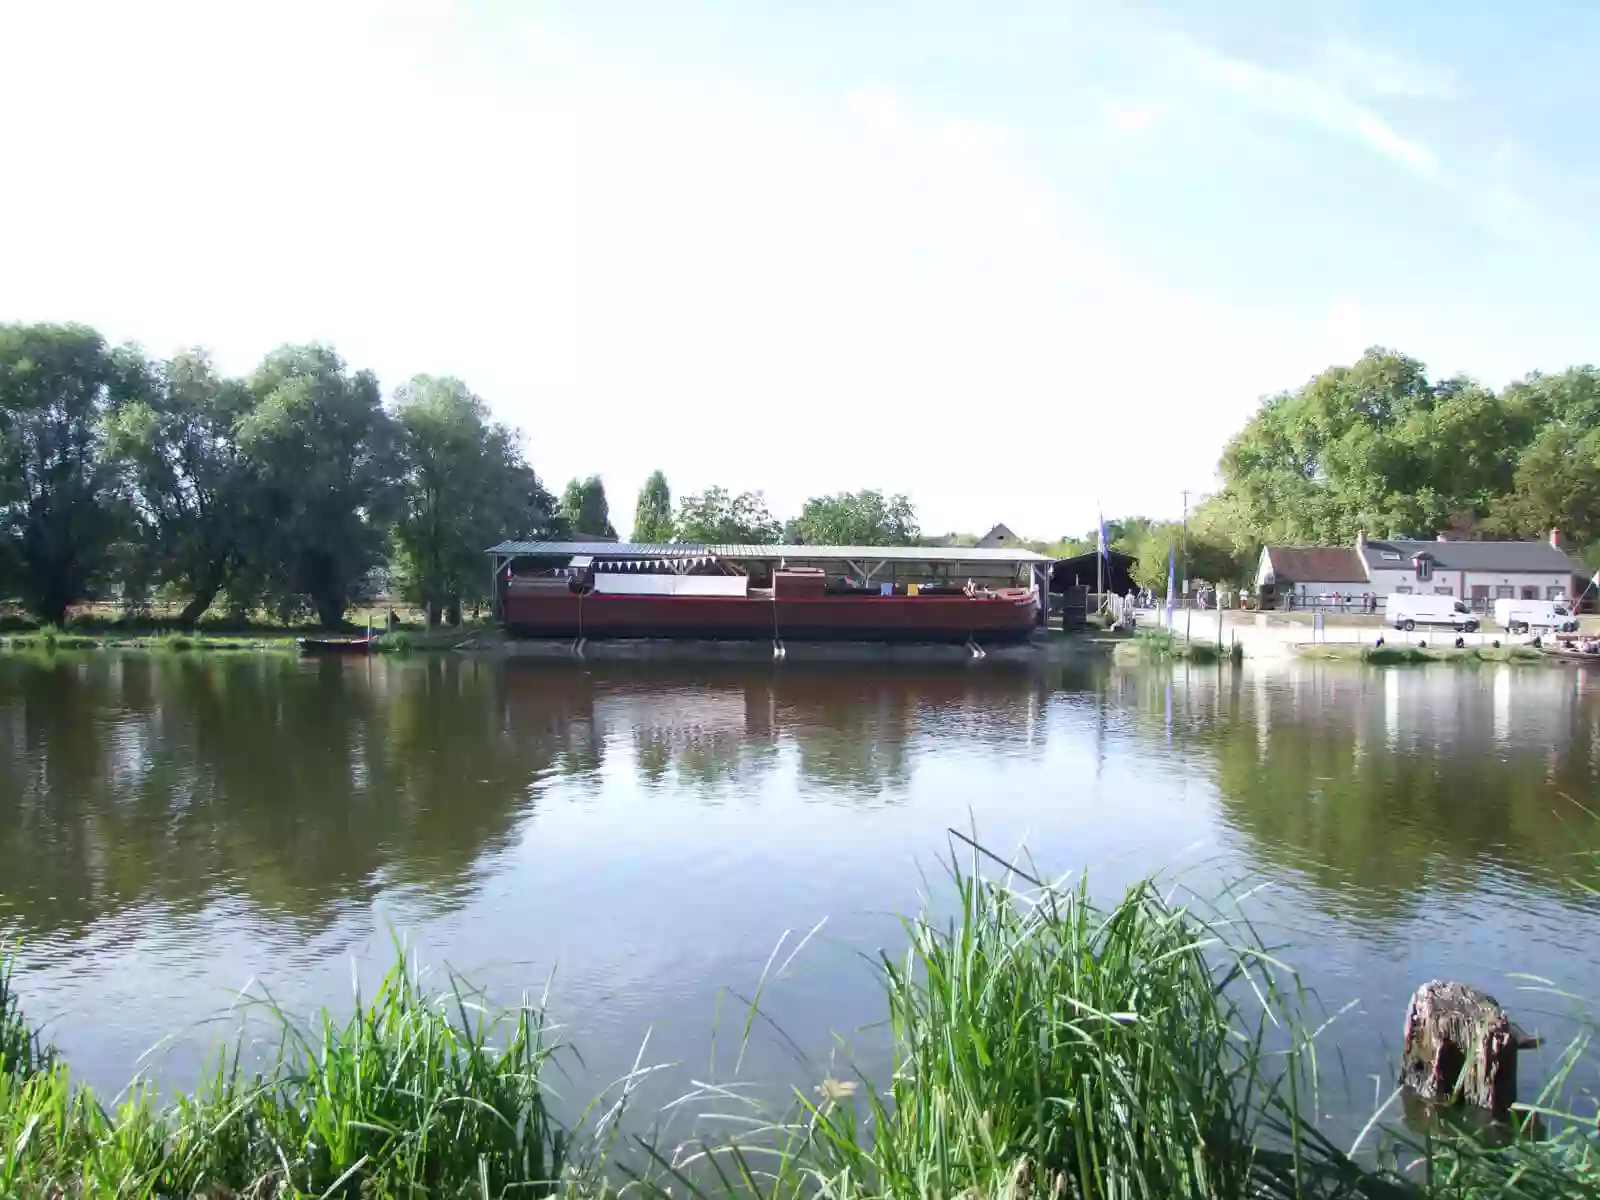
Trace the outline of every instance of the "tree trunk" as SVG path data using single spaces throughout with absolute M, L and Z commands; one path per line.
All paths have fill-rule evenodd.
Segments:
M 459 594 L 452 594 L 449 598 L 447 610 L 447 621 L 453 627 L 460 627 L 462 622 L 461 601 Z
M 1498 1117 L 1508 1114 L 1517 1097 L 1517 1050 L 1537 1043 L 1514 1025 L 1493 997 L 1462 983 L 1433 981 L 1421 986 L 1412 997 L 1406 1017 L 1401 1082 L 1425 1100 L 1447 1104 L 1461 1102 L 1488 1110 Z
M 209 567 L 205 576 L 199 581 L 191 598 L 177 618 L 178 626 L 190 630 L 209 609 L 223 585 L 226 574 L 221 563 L 216 563 Z
M 430 598 L 425 603 L 425 619 L 428 632 L 433 632 L 441 622 L 441 604 L 435 599 Z
M 337 630 L 342 628 L 347 605 L 343 597 L 331 596 L 317 596 L 316 605 L 322 627 L 329 630 Z

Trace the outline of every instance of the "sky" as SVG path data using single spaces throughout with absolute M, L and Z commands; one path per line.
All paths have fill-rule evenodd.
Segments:
M 660 467 L 675 491 L 763 489 L 776 515 L 793 515 L 809 495 L 868 487 L 910 494 L 927 532 L 981 531 L 997 521 L 1041 539 L 1091 529 L 1097 513 L 1169 516 L 1215 484 L 1216 456 L 1261 400 L 1380 344 L 1490 384 L 1596 360 L 1600 194 L 1600 4 L 1201 0 L 1177 5 L 1068 0 L 572 0 L 234 1 L 0 0 L 0 321 L 78 320 L 159 355 L 199 344 L 238 374 L 283 342 L 323 341 L 392 388 L 418 373 L 459 376 L 521 433 L 546 484 L 599 472 L 624 536 L 643 477 Z

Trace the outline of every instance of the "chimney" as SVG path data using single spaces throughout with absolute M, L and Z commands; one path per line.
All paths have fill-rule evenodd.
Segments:
M 1549 543 L 1554 548 L 1560 549 L 1560 528 L 1552 527 L 1549 532 Z

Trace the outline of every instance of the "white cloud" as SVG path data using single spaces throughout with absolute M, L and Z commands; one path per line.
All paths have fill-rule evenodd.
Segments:
M 1186 47 L 1186 57 L 1207 77 L 1221 83 L 1234 94 L 1262 110 L 1283 118 L 1303 122 L 1355 141 L 1425 178 L 1438 179 L 1442 174 L 1434 153 L 1421 143 L 1403 135 L 1374 110 L 1353 99 L 1337 88 L 1313 77 L 1274 70 L 1191 44 Z
M 1377 95 L 1446 102 L 1455 99 L 1458 93 L 1458 82 L 1455 72 L 1429 63 L 1403 58 L 1388 51 L 1343 38 L 1334 38 L 1323 46 L 1323 69 L 1337 81 L 1351 88 Z
M 1127 104 L 1111 103 L 1106 106 L 1107 116 L 1115 131 L 1127 135 L 1139 134 L 1151 128 L 1154 124 L 1172 111 L 1171 106 L 1161 102 L 1147 102 L 1138 104 Z

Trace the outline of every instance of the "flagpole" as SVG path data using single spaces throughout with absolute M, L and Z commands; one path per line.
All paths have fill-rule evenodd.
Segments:
M 1098 522 L 1097 531 L 1098 542 L 1096 558 L 1097 562 L 1097 594 L 1099 598 L 1099 606 L 1097 611 L 1104 611 L 1106 607 L 1106 598 L 1104 592 L 1104 567 L 1106 548 L 1105 542 L 1103 514 L 1097 507 Z

